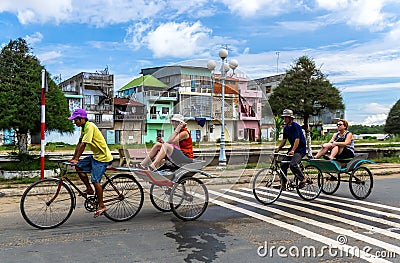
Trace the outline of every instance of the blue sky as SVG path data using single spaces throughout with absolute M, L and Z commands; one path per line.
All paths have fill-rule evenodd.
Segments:
M 141 68 L 160 66 L 187 60 L 201 60 L 218 59 L 218 51 L 222 45 L 227 45 L 230 50 L 229 57 L 239 60 L 239 68 L 251 78 L 263 77 L 285 72 L 297 57 L 306 55 L 314 59 L 316 64 L 328 78 L 341 92 L 346 108 L 346 117 L 351 124 L 383 124 L 391 107 L 400 97 L 400 1 L 396 0 L 220 0 L 173 0 L 167 1 L 157 0 L 0 0 L 0 43 L 2 47 L 11 40 L 21 37 L 26 39 L 41 62 L 52 75 L 61 75 L 62 79 L 66 79 L 82 71 L 93 72 L 107 68 L 115 77 L 115 90 L 138 76 Z

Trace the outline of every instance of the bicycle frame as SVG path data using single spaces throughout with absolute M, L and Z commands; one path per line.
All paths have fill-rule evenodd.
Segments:
M 290 178 L 289 178 L 287 174 L 285 174 L 281 168 L 281 163 L 290 163 L 290 160 L 286 160 L 278 161 L 278 157 L 291 157 L 290 155 L 284 154 L 275 153 L 272 158 L 271 164 L 270 168 L 276 170 L 278 173 L 280 177 L 280 180 L 282 180 L 282 178 L 286 178 L 285 179 L 288 183 L 293 184 L 294 182 L 295 181 Z M 302 163 L 298 163 L 299 167 L 302 170 L 304 170 L 304 167 Z M 294 177 L 295 179 L 295 175 L 293 175 Z
M 60 181 L 56 192 L 53 198 L 50 199 L 47 203 L 47 205 L 50 205 L 57 197 L 59 193 L 64 182 L 65 180 L 68 184 L 64 184 L 69 188 L 71 188 L 70 186 L 77 191 L 82 198 L 86 200 L 88 199 L 87 195 L 82 191 L 74 184 L 72 180 L 67 177 L 68 174 L 90 173 L 90 171 L 69 171 L 67 167 L 67 165 L 75 166 L 75 165 L 68 163 L 63 162 L 63 163 L 66 167 L 64 168 L 60 167 L 61 170 L 60 175 Z M 103 174 L 114 190 L 117 194 L 118 197 L 110 199 L 104 200 L 103 201 L 104 203 L 108 203 L 114 201 L 119 201 L 123 199 L 123 196 L 117 188 L 113 183 L 112 179 L 105 173 Z M 74 192 L 75 191 L 71 191 L 74 193 L 74 209 L 76 205 L 76 196 Z M 96 195 L 93 196 L 97 199 Z

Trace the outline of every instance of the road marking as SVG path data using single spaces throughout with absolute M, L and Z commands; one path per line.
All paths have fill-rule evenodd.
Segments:
M 326 194 L 325 198 L 327 198 L 330 196 L 330 198 L 333 198 L 337 200 L 341 200 L 348 201 L 352 202 L 369 206 L 373 206 L 381 208 L 395 211 L 399 211 L 400 213 L 400 208 L 377 203 L 372 203 L 367 201 L 352 199 L 349 198 L 336 196 L 332 197 L 332 195 L 327 195 Z
M 345 229 L 321 222 L 302 216 L 300 216 L 287 212 L 268 206 L 266 206 L 256 203 L 244 200 L 228 195 L 214 191 L 208 191 L 214 195 L 215 195 L 247 205 L 271 212 L 297 220 L 301 222 L 305 222 L 312 225 L 332 231 L 341 235 L 349 236 L 370 244 L 378 246 L 384 249 L 384 250 L 388 250 L 396 253 L 400 255 L 400 247 L 379 240 L 362 234 L 355 233 L 354 231 Z
M 354 253 L 353 247 L 348 245 L 339 243 L 338 241 L 321 235 L 288 223 L 274 219 L 275 218 L 265 216 L 233 205 L 223 202 L 213 198 L 210 198 L 210 201 L 217 205 L 249 216 L 274 225 L 288 230 L 322 243 L 327 245 L 332 246 L 343 252 L 348 253 L 356 257 L 359 256 Z M 365 252 L 361 249 L 359 257 L 369 262 L 391 262 L 384 259 L 376 257 L 376 256 Z M 219 196 L 221 194 L 212 190 L 208 190 L 211 194 Z
M 293 201 L 303 204 L 321 208 L 343 214 L 350 215 L 356 217 L 360 217 L 367 220 L 379 223 L 398 228 L 400 228 L 400 224 L 395 222 L 394 222 L 384 219 L 372 216 L 366 215 L 361 214 L 350 211 L 321 204 L 315 202 L 311 202 L 298 199 L 293 199 L 289 197 L 285 196 L 288 195 L 297 196 L 298 198 L 298 195 L 294 193 L 288 193 L 286 192 L 280 196 L 278 200 L 281 199 Z M 315 201 L 321 202 L 325 201 L 325 199 L 320 197 Z M 246 188 L 241 188 L 241 189 L 252 192 L 252 189 Z M 377 212 L 379 211 L 375 210 L 373 210 Z M 341 204 L 343 203 L 338 203 Z
M 330 214 L 325 213 L 314 210 L 304 207 L 290 204 L 278 201 L 273 203 L 281 206 L 290 208 L 304 212 L 314 215 L 326 218 L 332 220 L 361 228 L 391 237 L 396 239 L 400 239 L 400 234 L 384 229 L 378 228 L 373 226 L 344 218 Z M 228 191 L 232 193 L 251 198 L 255 197 L 251 194 L 246 193 L 230 189 L 221 189 Z M 290 198 L 285 198 L 291 201 L 299 201 L 294 199 Z M 332 209 L 334 212 L 338 210 Z M 310 205 L 314 205 L 311 202 Z M 243 189 L 245 188 L 240 188 Z

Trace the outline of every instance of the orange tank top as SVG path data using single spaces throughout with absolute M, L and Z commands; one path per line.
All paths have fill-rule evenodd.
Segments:
M 189 158 L 193 159 L 194 158 L 193 149 L 191 134 L 189 130 L 186 129 L 188 128 L 184 128 L 180 131 L 184 131 L 188 132 L 189 136 L 188 138 L 181 141 L 179 143 L 180 150 Z

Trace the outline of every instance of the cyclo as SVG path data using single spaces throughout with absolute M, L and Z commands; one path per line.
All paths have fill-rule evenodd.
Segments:
M 194 176 L 198 174 L 208 177 L 212 176 L 201 170 L 204 166 L 204 161 L 194 161 L 193 163 L 187 164 L 174 171 L 169 171 L 168 178 L 162 175 L 163 171 L 155 172 L 127 167 L 117 167 L 108 169 L 104 175 L 106 180 L 102 183 L 103 191 L 103 200 L 108 209 L 103 213 L 108 219 L 115 221 L 125 221 L 135 217 L 143 206 L 144 194 L 143 187 L 135 177 L 139 177 L 150 184 L 150 199 L 153 205 L 160 211 L 172 211 L 174 215 L 183 220 L 195 220 L 204 213 L 208 205 L 208 190 L 201 180 Z M 47 178 L 33 183 L 26 189 L 21 198 L 20 209 L 24 219 L 31 225 L 40 229 L 46 229 L 58 227 L 68 220 L 76 206 L 76 199 L 75 190 L 84 200 L 84 206 L 87 211 L 92 212 L 97 210 L 97 197 L 93 195 L 85 195 L 67 176 L 78 172 L 69 168 L 76 165 L 68 162 L 61 162 L 59 176 L 54 178 Z
M 283 181 L 287 181 L 286 189 L 290 191 L 296 190 L 299 196 L 303 199 L 309 201 L 318 197 L 321 191 L 323 178 L 320 170 L 315 165 L 303 165 L 303 163 L 298 164 L 304 175 L 307 180 L 304 187 L 299 187 L 299 183 L 297 177 L 293 180 L 287 177 L 281 169 L 279 164 L 291 161 L 283 159 L 289 155 L 277 153 L 272 153 L 270 166 L 262 169 L 253 177 L 252 187 L 253 193 L 256 199 L 263 204 L 271 204 L 277 200 L 281 194 L 283 189 L 282 185 Z
M 349 183 L 349 188 L 352 195 L 357 199 L 366 199 L 370 194 L 373 187 L 373 177 L 372 172 L 363 164 L 371 164 L 375 163 L 367 159 L 368 155 L 360 153 L 355 155 L 355 157 L 350 159 L 333 160 L 311 159 L 310 158 L 309 163 L 316 167 L 322 175 L 323 179 L 319 182 L 322 186 L 322 192 L 329 195 L 334 194 L 338 189 L 341 181 Z M 346 177 L 342 176 L 346 174 Z

